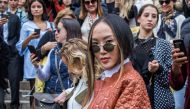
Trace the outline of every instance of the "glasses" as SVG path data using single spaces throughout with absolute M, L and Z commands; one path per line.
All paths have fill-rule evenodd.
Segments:
M 86 5 L 89 5 L 90 3 L 93 4 L 97 1 L 95 0 L 90 0 L 88 1 L 84 1 L 85 6 Z
M 168 0 L 164 1 L 159 1 L 160 5 L 163 5 L 164 3 L 168 5 L 169 4 L 171 0 Z
M 61 29 L 60 28 L 56 28 L 56 32 L 59 33 L 60 33 Z
M 112 52 L 114 49 L 115 46 L 117 46 L 111 43 L 106 43 L 103 45 L 98 45 L 96 44 L 92 45 L 92 50 L 95 54 L 96 53 L 100 52 L 100 46 L 102 46 L 104 50 L 108 52 Z
M 8 2 L 6 1 L 0 1 L 0 4 L 4 3 L 2 4 L 8 4 Z

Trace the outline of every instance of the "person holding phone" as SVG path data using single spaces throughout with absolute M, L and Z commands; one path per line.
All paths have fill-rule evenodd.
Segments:
M 190 107 L 190 36 L 190 18 L 187 18 L 183 23 L 181 27 L 181 39 L 184 43 L 185 46 L 185 50 L 184 49 L 181 49 L 177 47 L 174 48 L 172 52 L 173 62 L 172 67 L 169 78 L 170 80 L 170 84 L 173 89 L 178 91 L 184 89 L 183 93 L 181 93 L 178 95 L 182 97 L 184 101 L 182 105 L 182 102 L 180 105 L 184 107 L 183 109 L 189 109 Z M 185 2 L 190 4 L 190 0 L 185 0 L 187 1 Z M 186 49 L 186 56 L 184 51 L 185 51 Z
M 30 5 L 29 3 L 28 21 L 24 23 L 21 29 L 20 39 L 19 40 L 16 45 L 16 46 L 18 50 L 20 55 L 23 56 L 24 56 L 24 79 L 30 81 L 30 89 L 31 87 L 31 90 L 34 85 L 36 75 L 36 71 L 31 62 L 30 61 L 30 53 L 28 48 L 27 45 L 32 45 L 35 47 L 37 46 L 39 41 L 44 34 L 49 30 L 51 30 L 51 26 L 49 20 L 48 22 L 48 17 L 46 12 L 46 8 L 44 3 L 43 0 L 31 0 Z M 40 29 L 40 33 L 39 34 L 35 32 L 35 29 Z M 32 103 L 32 102 L 33 101 L 29 102 Z
M 170 74 L 170 84 L 173 89 L 178 90 L 182 89 L 186 82 L 187 77 L 188 78 L 187 89 L 186 88 L 185 100 L 184 109 L 189 109 L 190 107 L 190 94 L 189 83 L 190 85 L 189 80 L 190 82 L 189 75 L 189 70 L 190 62 L 189 64 L 190 60 L 188 55 L 188 57 L 183 54 L 185 53 L 179 50 L 181 49 L 177 48 L 174 48 L 172 51 L 172 57 L 173 61 L 172 68 Z M 185 65 L 187 69 L 182 69 L 182 65 L 183 66 Z
M 2 34 L 2 37 L 5 43 L 9 46 L 10 50 L 10 53 L 9 64 L 7 64 L 8 68 L 8 77 L 10 84 L 11 96 L 11 100 L 10 107 L 14 109 L 19 107 L 19 93 L 20 81 L 22 77 L 21 78 L 22 72 L 22 70 L 20 70 L 22 65 L 21 62 L 21 57 L 20 57 L 17 49 L 16 48 L 16 44 L 18 41 L 20 37 L 20 33 L 21 23 L 18 16 L 15 15 L 7 12 L 8 4 L 9 0 L 0 0 L 0 28 L 2 28 L 2 32 L 0 34 Z
M 135 69 L 140 73 L 143 78 L 144 79 L 151 103 L 152 108 L 155 109 L 174 109 L 174 98 L 172 93 L 170 89 L 168 77 L 170 68 L 171 68 L 172 63 L 171 50 L 172 50 L 169 42 L 163 39 L 159 38 L 157 38 L 155 34 L 153 32 L 154 27 L 156 26 L 159 18 L 158 15 L 159 14 L 158 10 L 155 5 L 150 4 L 148 4 L 141 7 L 137 16 L 137 20 L 140 25 L 140 29 L 138 34 L 134 39 L 134 46 L 133 53 L 131 57 L 132 62 Z
M 34 66 L 37 72 L 37 75 L 40 80 L 45 82 L 45 86 L 43 90 L 44 93 L 57 94 L 59 94 L 63 92 L 63 90 L 61 86 L 63 85 L 64 89 L 67 89 L 71 87 L 71 79 L 69 75 L 67 67 L 63 61 L 62 63 L 61 56 L 61 51 L 62 45 L 66 43 L 69 39 L 76 38 L 82 39 L 82 35 L 79 22 L 75 19 L 66 18 L 62 18 L 59 22 L 57 26 L 57 29 L 55 33 L 55 38 L 57 42 L 57 45 L 53 48 L 52 48 L 48 54 L 46 63 L 45 64 L 43 67 L 43 68 L 38 64 L 40 64 L 38 60 L 37 62 L 37 58 L 35 54 L 31 54 L 30 58 L 31 62 Z M 62 82 L 62 84 L 59 83 L 61 82 L 57 79 L 59 78 L 57 74 L 58 70 L 59 71 Z M 57 66 L 56 64 L 57 62 Z

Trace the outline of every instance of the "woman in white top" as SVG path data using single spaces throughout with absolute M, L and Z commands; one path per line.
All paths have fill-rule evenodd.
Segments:
M 86 40 L 88 39 L 88 35 L 91 27 L 94 22 L 100 17 L 103 15 L 103 10 L 101 6 L 101 0 L 81 0 L 81 9 L 79 14 L 79 18 L 78 19 L 81 25 L 81 28 L 83 39 Z

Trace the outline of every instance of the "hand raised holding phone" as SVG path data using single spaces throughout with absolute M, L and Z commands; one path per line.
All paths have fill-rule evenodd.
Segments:
M 40 53 L 39 55 L 34 46 L 30 45 L 28 45 L 28 48 L 31 54 L 34 55 L 36 56 L 34 57 L 37 57 L 36 61 L 39 61 L 40 59 Z
M 37 68 L 38 68 L 39 64 L 39 60 L 37 56 L 36 55 L 36 54 L 31 53 L 30 58 L 31 61 L 33 65 Z
M 184 56 L 187 56 L 187 52 L 185 47 L 184 42 L 182 39 L 175 39 L 177 40 L 173 40 L 174 49 L 175 48 L 179 48 L 180 51 L 184 53 Z
M 34 29 L 34 31 L 29 37 L 32 39 L 38 39 L 40 36 L 40 29 Z
M 186 63 L 188 63 L 187 54 L 185 46 L 183 40 L 179 39 L 173 41 L 174 47 L 173 51 L 172 49 L 172 54 L 173 64 L 172 69 L 175 75 L 179 75 L 177 74 L 181 71 L 179 70 L 184 71 L 186 70 Z
M 9 20 L 5 18 L 0 18 L 0 26 L 4 25 L 4 24 Z

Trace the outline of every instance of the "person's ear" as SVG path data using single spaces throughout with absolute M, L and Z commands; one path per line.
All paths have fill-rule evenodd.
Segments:
M 141 23 L 141 18 L 139 17 L 137 17 L 137 23 L 141 24 L 139 23 Z

